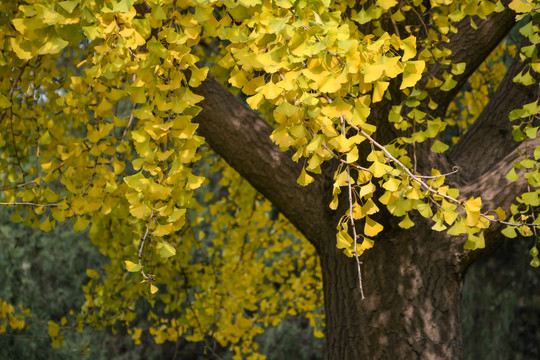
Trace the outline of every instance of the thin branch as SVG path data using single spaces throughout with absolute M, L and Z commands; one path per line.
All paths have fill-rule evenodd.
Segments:
M 426 175 L 417 175 L 415 176 L 419 178 L 430 179 L 435 179 L 441 177 L 443 177 L 457 173 L 459 171 L 459 167 L 458 166 L 454 166 L 452 169 L 452 171 L 444 174 L 428 176 Z
M 357 127 L 354 127 L 376 147 L 382 150 L 386 155 L 389 158 L 401 167 L 407 174 L 410 178 L 416 182 L 423 188 L 427 191 L 444 198 L 452 202 L 456 203 L 461 204 L 461 201 L 454 198 L 448 195 L 439 192 L 433 189 L 423 181 L 418 176 L 414 174 L 402 163 L 396 158 L 383 146 L 374 140 L 374 139 L 361 129 Z
M 11 112 L 10 117 L 10 126 L 12 143 L 14 151 L 15 157 L 17 159 L 17 163 L 22 173 L 24 179 L 25 176 L 26 178 L 26 173 L 22 166 L 20 157 L 19 156 L 15 137 L 15 133 L 13 127 L 13 112 Z
M 85 196 L 89 188 L 92 184 L 96 175 L 96 168 L 98 164 L 98 162 L 97 158 L 96 158 L 93 169 L 93 172 L 88 184 L 87 185 L 81 195 L 83 197 Z
M 26 186 L 32 184 L 36 183 L 36 180 L 33 180 L 19 184 L 8 187 L 0 188 L 0 191 L 14 190 L 15 189 Z
M 27 202 L 0 202 L 0 205 L 11 206 L 24 205 L 28 206 L 45 207 L 56 207 L 60 205 L 56 204 L 42 204 Z
M 345 160 L 344 160 L 338 155 L 333 152 L 326 144 L 322 143 L 323 147 L 332 154 L 332 156 L 338 160 L 342 163 L 346 165 L 355 167 L 355 168 L 360 170 L 369 171 L 369 169 L 365 168 L 354 163 L 350 163 Z
M 412 173 L 409 169 L 391 154 L 390 152 L 361 129 L 357 128 L 362 135 L 378 148 L 382 150 L 388 157 L 397 164 L 408 174 L 411 179 L 419 184 L 423 188 L 427 191 L 435 195 L 440 196 L 457 205 L 463 208 L 463 201 L 441 193 L 433 189 L 423 181 L 416 175 Z M 536 226 L 540 226 L 540 224 L 520 223 L 515 223 L 504 221 L 499 219 L 495 219 L 491 216 L 481 213 L 480 216 L 489 221 L 495 223 L 511 226 L 524 226 L 524 225 L 536 227 Z
M 141 268 L 141 273 L 144 279 L 147 280 L 151 280 L 151 277 L 147 275 L 146 274 L 143 269 L 142 262 L 143 255 L 142 257 L 142 255 L 144 247 L 149 231 L 150 224 L 154 216 L 154 212 L 155 212 L 154 206 L 152 206 L 152 211 L 149 219 L 146 225 L 146 230 L 144 235 L 141 239 L 141 244 L 139 248 L 138 255 L 138 264 Z
M 134 112 L 136 105 L 134 102 L 130 113 L 130 117 L 127 125 L 126 126 L 122 135 L 121 141 L 124 141 L 125 136 L 126 136 L 128 131 L 131 126 L 134 119 Z M 133 77 L 133 83 L 136 79 L 136 74 L 134 74 Z
M 422 25 L 425 31 L 426 35 L 426 38 L 429 34 L 429 32 L 427 26 L 424 21 L 422 16 L 416 9 L 413 5 L 412 5 L 408 3 L 410 2 L 406 1 L 407 4 L 411 6 L 411 8 L 415 14 L 416 14 Z
M 24 70 L 28 64 L 29 64 L 30 60 L 27 60 L 22 66 L 17 76 L 14 80 L 11 88 L 8 95 L 8 98 L 11 98 L 14 92 L 14 90 L 24 71 Z M 0 116 L 0 124 L 1 124 L 3 120 L 8 109 L 9 108 L 7 108 L 3 110 L 1 115 Z
M 361 296 L 361 301 L 366 299 L 364 295 L 363 288 L 361 268 L 361 262 L 360 262 L 357 250 L 357 242 L 358 236 L 356 232 L 356 229 L 353 214 L 352 186 L 351 178 L 350 173 L 350 167 L 347 165 L 348 186 L 349 196 L 349 216 L 354 238 L 354 255 L 356 260 L 358 272 L 359 288 Z

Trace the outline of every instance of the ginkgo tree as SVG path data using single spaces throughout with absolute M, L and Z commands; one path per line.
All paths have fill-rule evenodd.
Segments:
M 496 245 L 501 231 L 508 237 L 526 236 L 533 266 L 539 265 L 536 235 L 540 157 L 537 134 L 540 26 L 537 1 L 355 0 L 58 0 L 1 1 L 0 66 L 1 204 L 15 208 L 11 219 L 45 231 L 68 222 L 77 231 L 89 228 L 90 239 L 109 260 L 102 271 L 87 269 L 86 301 L 74 318 L 50 323 L 49 334 L 58 347 L 67 329 L 122 324 L 138 343 L 143 332 L 150 333 L 158 344 L 182 338 L 230 347 L 237 358 L 261 358 L 253 338 L 289 314 L 305 313 L 318 336 L 326 335 L 328 359 L 389 358 L 458 358 L 461 352 L 460 295 L 465 270 L 484 250 Z M 135 305 L 142 296 L 152 307 L 146 329 L 135 327 Z M 522 39 L 517 48 L 502 41 L 519 19 Z M 506 67 L 493 51 L 510 55 L 513 62 Z M 325 314 L 318 310 L 324 293 Z M 471 86 L 457 95 L 469 78 Z

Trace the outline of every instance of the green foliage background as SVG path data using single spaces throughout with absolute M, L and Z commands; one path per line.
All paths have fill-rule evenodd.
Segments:
M 4 281 L 0 281 L 0 298 L 10 303 L 30 309 L 32 317 L 26 319 L 27 325 L 23 331 L 10 330 L 0 335 L 0 359 L 20 360 L 39 359 L 64 360 L 149 359 L 202 359 L 215 358 L 230 359 L 231 355 L 226 349 L 220 348 L 213 349 L 213 353 L 206 349 L 204 343 L 193 343 L 180 339 L 175 343 L 167 342 L 159 347 L 147 333 L 143 333 L 141 345 L 134 345 L 130 335 L 121 327 L 100 331 L 88 326 L 80 333 L 74 330 L 67 335 L 65 345 L 53 350 L 47 331 L 49 319 L 58 322 L 72 310 L 77 311 L 84 302 L 84 294 L 80 289 L 87 281 L 86 268 L 101 269 L 105 260 L 87 238 L 87 232 L 73 233 L 71 223 L 64 224 L 49 232 L 41 232 L 9 221 L 10 212 L 8 208 L 0 207 L 0 267 L 4 273 Z M 289 316 L 282 322 L 256 338 L 260 350 L 269 360 L 288 359 L 309 360 L 322 359 L 323 341 L 314 337 L 308 321 L 301 316 Z M 146 318 L 149 305 L 141 301 L 138 307 L 140 318 Z M 145 327 L 145 321 L 141 320 L 138 326 Z

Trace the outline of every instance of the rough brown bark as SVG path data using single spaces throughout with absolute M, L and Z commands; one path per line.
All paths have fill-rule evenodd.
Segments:
M 414 231 L 387 231 L 363 259 L 364 279 L 364 288 L 368 295 L 366 301 L 360 300 L 355 263 L 347 258 L 330 243 L 321 251 L 321 264 L 323 271 L 326 313 L 327 359 L 458 359 L 461 355 L 460 303 L 462 276 L 457 265 L 457 258 L 450 256 L 460 245 L 455 241 L 441 241 L 445 236 L 431 231 L 428 223 L 420 224 Z
M 487 106 L 477 120 L 449 154 L 451 162 L 463 168 L 463 172 L 470 179 L 475 179 L 491 169 L 503 158 L 519 146 L 512 136 L 512 125 L 508 118 L 510 111 L 537 100 L 539 90 L 514 83 L 513 78 L 524 69 L 524 63 L 517 58 L 508 70 L 503 80 Z

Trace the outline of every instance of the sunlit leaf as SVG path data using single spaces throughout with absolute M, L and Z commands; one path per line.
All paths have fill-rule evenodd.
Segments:
M 123 262 L 125 262 L 126 270 L 130 272 L 137 272 L 141 270 L 141 266 L 130 261 L 127 260 Z

